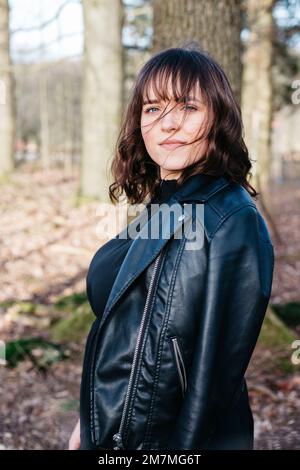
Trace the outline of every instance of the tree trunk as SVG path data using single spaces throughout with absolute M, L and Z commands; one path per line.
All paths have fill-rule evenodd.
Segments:
M 122 36 L 122 0 L 83 0 L 84 24 L 85 35 L 82 101 L 82 151 L 80 196 L 96 197 L 102 202 L 110 202 L 108 195 L 108 189 L 110 174 L 110 162 L 114 155 L 116 141 L 121 122 L 123 81 Z
M 253 166 L 254 185 L 264 193 L 264 197 L 267 199 L 271 165 L 271 129 L 272 107 L 272 71 L 273 41 L 274 27 L 272 14 L 274 5 L 274 0 L 248 0 L 247 5 L 247 12 L 249 31 L 249 37 L 244 59 L 244 66 L 242 100 L 243 119 L 245 130 L 245 140 L 249 150 L 250 156 L 254 161 Z
M 229 79 L 235 95 L 238 102 L 240 102 L 241 84 L 241 45 L 240 41 L 241 23 L 241 0 L 212 0 L 208 1 L 202 0 L 154 0 L 153 3 L 153 52 L 170 47 L 178 47 L 189 41 L 197 41 L 202 49 L 208 52 L 223 68 Z
M 40 127 L 40 148 L 41 164 L 43 169 L 46 170 L 50 167 L 51 161 L 50 163 L 49 140 L 49 125 L 48 104 L 47 69 L 44 70 L 42 69 L 39 74 L 39 93 Z
M 1 111 L 0 128 L 0 175 L 4 175 L 9 173 L 13 170 L 14 164 L 14 153 L 13 149 L 14 135 L 14 114 L 13 110 L 12 83 L 12 69 L 9 52 L 9 8 L 7 0 L 0 0 L 0 84 L 0 107 Z

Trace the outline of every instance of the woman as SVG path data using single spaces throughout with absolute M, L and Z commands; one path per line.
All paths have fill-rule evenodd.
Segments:
M 244 376 L 260 331 L 271 291 L 274 260 L 273 246 L 266 225 L 253 200 L 257 193 L 247 180 L 252 166 L 243 140 L 241 114 L 223 70 L 210 56 L 194 48 L 171 48 L 154 55 L 141 69 L 135 84 L 121 131 L 112 170 L 115 181 L 110 187 L 110 200 L 117 200 L 116 194 L 125 191 L 129 203 L 148 202 L 141 214 L 119 234 L 99 249 L 92 259 L 87 277 L 87 291 L 89 300 L 96 317 L 87 338 L 80 393 L 80 418 L 69 441 L 70 449 L 253 449 L 253 420 Z

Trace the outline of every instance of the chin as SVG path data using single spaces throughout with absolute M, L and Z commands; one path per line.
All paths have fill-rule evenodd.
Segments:
M 177 165 L 173 163 L 170 162 L 170 164 L 165 164 L 159 165 L 166 170 L 171 171 L 182 171 L 187 166 L 182 165 L 182 163 Z

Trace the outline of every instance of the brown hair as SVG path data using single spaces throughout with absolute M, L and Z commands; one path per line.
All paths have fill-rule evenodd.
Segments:
M 144 65 L 140 71 L 134 84 L 126 111 L 124 116 L 116 146 L 116 152 L 111 165 L 111 171 L 115 180 L 109 187 L 109 197 L 112 202 L 117 201 L 118 196 L 124 191 L 130 204 L 142 203 L 149 194 L 151 199 L 155 194 L 160 178 L 160 172 L 159 165 L 153 161 L 146 149 L 141 132 L 140 124 L 144 98 L 148 96 L 149 84 L 153 86 L 156 96 L 164 100 L 171 99 L 166 96 L 167 85 L 170 79 L 175 100 L 184 99 L 189 95 L 196 85 L 200 85 L 202 96 L 207 109 L 207 116 L 205 129 L 199 138 L 187 145 L 207 137 L 208 145 L 204 154 L 199 160 L 184 168 L 177 182 L 179 186 L 189 177 L 195 174 L 202 173 L 214 176 L 228 175 L 229 179 L 243 185 L 251 196 L 255 197 L 259 194 L 246 179 L 252 166 L 245 143 L 242 136 L 243 128 L 240 108 L 235 99 L 229 82 L 224 72 L 218 63 L 208 54 L 200 50 L 197 46 L 166 49 L 152 56 Z

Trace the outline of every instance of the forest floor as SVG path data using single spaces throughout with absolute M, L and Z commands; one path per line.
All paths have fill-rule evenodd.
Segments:
M 109 237 L 100 238 L 99 225 L 100 218 L 99 203 L 91 201 L 83 204 L 75 204 L 75 195 L 78 184 L 78 173 L 66 174 L 63 169 L 34 170 L 28 165 L 17 170 L 9 181 L 1 183 L 0 213 L 1 221 L 0 244 L 1 248 L 0 293 L 0 341 L 7 342 L 23 337 L 48 336 L 49 319 L 53 312 L 53 303 L 59 298 L 79 292 L 85 292 L 85 278 L 89 264 L 94 253 Z M 79 392 L 85 337 L 80 340 L 68 343 L 69 358 L 54 363 L 45 370 L 38 369 L 29 358 L 19 362 L 15 368 L 0 366 L 1 395 L 0 400 L 0 449 L 66 449 L 71 431 L 78 418 Z M 246 375 L 251 405 L 255 422 L 255 449 L 300 449 L 300 364 L 292 374 L 280 369 L 267 369 L 271 351 L 258 344 L 253 355 Z M 289 183 L 272 188 L 273 219 L 282 239 L 281 244 L 273 238 L 276 256 L 271 304 L 283 304 L 293 301 L 300 302 L 300 185 Z M 44 306 L 43 316 L 17 315 L 13 305 L 25 301 Z

